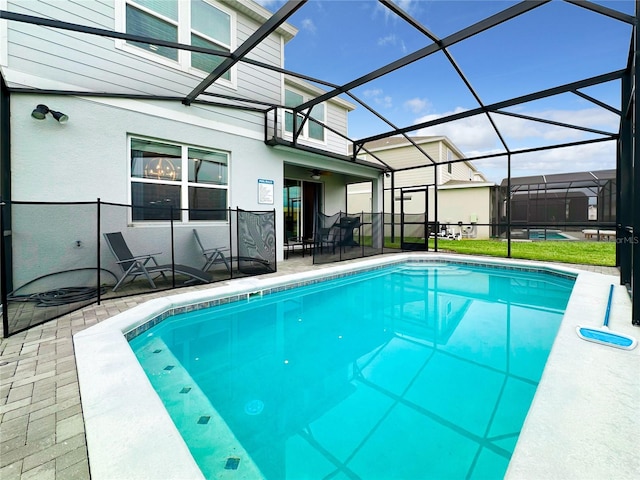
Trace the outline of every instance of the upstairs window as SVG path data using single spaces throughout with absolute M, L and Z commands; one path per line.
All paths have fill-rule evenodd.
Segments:
M 228 197 L 228 153 L 219 151 L 139 138 L 130 138 L 131 203 L 133 207 L 132 221 L 142 221 L 171 220 L 171 211 L 175 222 L 227 220 Z
M 138 0 L 136 4 L 128 3 L 126 7 L 126 32 L 130 34 L 150 37 L 178 43 L 178 4 L 170 1 L 154 0 Z M 178 50 L 162 46 L 147 43 L 135 42 L 127 42 L 145 50 L 172 60 L 178 61 Z
M 121 20 L 117 25 L 127 33 L 227 52 L 231 52 L 234 46 L 235 20 L 234 14 L 212 0 L 192 0 L 187 2 L 175 0 L 120 0 L 123 11 L 120 16 Z M 119 39 L 115 44 L 120 48 L 148 57 L 162 63 L 203 77 L 209 74 L 226 58 L 197 52 L 182 51 L 172 48 L 141 42 L 126 42 Z M 231 68 L 221 78 L 227 82 L 232 82 L 235 68 Z
M 190 16 L 191 18 L 191 28 L 190 41 L 191 45 L 230 52 L 231 40 L 231 15 L 213 6 L 209 3 L 203 0 L 192 0 Z M 191 67 L 195 68 L 208 73 L 212 72 L 225 58 L 196 52 L 190 52 L 191 56 Z M 230 81 L 230 70 L 224 73 L 223 78 Z
M 325 142 L 325 128 L 309 119 L 305 124 L 301 133 L 301 137 Z M 285 106 L 291 108 L 298 106 L 311 99 L 301 94 L 285 88 Z M 320 122 L 325 123 L 325 104 L 317 104 L 312 107 L 310 117 Z M 293 113 L 289 111 L 285 111 L 285 132 L 293 134 Z M 298 113 L 298 128 L 304 117 Z

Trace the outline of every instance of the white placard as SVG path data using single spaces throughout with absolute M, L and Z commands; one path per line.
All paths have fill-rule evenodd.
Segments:
M 274 204 L 274 180 L 258 179 L 258 204 Z

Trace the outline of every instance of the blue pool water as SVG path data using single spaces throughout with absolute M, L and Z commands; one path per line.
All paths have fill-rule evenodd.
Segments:
M 529 229 L 528 232 L 528 238 L 534 240 L 574 240 L 576 239 L 566 234 L 559 230 L 554 230 L 534 229 Z
M 263 477 L 272 480 L 348 478 L 375 479 L 502 479 L 540 378 L 574 283 L 572 279 L 544 273 L 463 265 L 408 264 L 390 267 L 171 317 L 129 342 L 206 478 L 216 478 L 223 469 L 244 469 L 245 478 Z

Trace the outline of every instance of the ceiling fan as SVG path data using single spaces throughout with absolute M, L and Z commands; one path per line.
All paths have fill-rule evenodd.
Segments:
M 332 173 L 330 172 L 317 169 L 313 169 L 312 168 L 310 177 L 315 180 L 319 180 L 323 175 L 329 175 Z

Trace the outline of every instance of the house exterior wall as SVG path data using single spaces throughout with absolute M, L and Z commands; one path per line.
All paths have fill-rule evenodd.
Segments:
M 201 118 L 201 126 L 191 123 L 192 117 L 182 118 L 164 105 L 134 104 L 124 107 L 75 97 L 47 97 L 46 102 L 69 115 L 70 121 L 63 125 L 51 119 L 40 121 L 31 118 L 30 113 L 36 103 L 40 103 L 43 97 L 28 95 L 12 95 L 11 102 L 13 124 L 11 133 L 12 153 L 12 185 L 14 201 L 47 202 L 62 202 L 101 201 L 127 205 L 131 204 L 129 171 L 130 163 L 128 136 L 133 135 L 229 152 L 229 207 L 250 210 L 276 210 L 276 225 L 282 225 L 282 196 L 283 162 L 292 154 L 278 151 L 265 145 L 261 138 L 233 131 L 224 131 L 206 127 L 206 120 Z M 170 261 L 166 232 L 169 222 L 131 222 L 129 210 L 107 207 L 102 219 L 114 229 L 122 230 L 133 246 L 138 240 L 143 251 L 165 252 L 158 261 Z M 88 255 L 93 245 L 95 253 L 95 224 L 86 225 L 81 215 L 55 219 L 58 225 L 64 225 L 64 231 L 57 234 L 69 237 L 56 243 L 72 246 L 80 239 L 85 247 L 81 252 L 70 250 L 70 256 Z M 228 222 L 175 222 L 176 241 L 192 243 L 192 228 L 198 228 L 205 236 L 217 238 L 220 246 L 229 243 Z M 42 269 L 45 265 L 31 265 L 28 239 L 19 238 L 14 239 L 14 267 L 25 279 L 32 278 L 31 267 Z M 15 215 L 15 232 L 30 230 L 35 238 L 42 238 L 49 226 L 30 217 L 22 217 L 29 225 L 20 225 L 19 215 Z M 258 179 L 274 180 L 274 205 L 258 204 Z M 201 264 L 201 254 L 194 243 L 193 250 L 176 259 L 176 263 Z M 102 250 L 102 260 L 106 267 L 118 271 L 110 252 Z M 150 115 L 147 110 L 151 108 L 157 109 L 157 115 Z M 283 240 L 277 236 L 279 251 Z M 40 223 L 44 231 L 38 234 Z M 138 106 L 144 111 L 135 111 Z
M 12 95 L 13 124 L 12 135 L 13 157 L 12 168 L 14 200 L 45 201 L 92 201 L 99 197 L 105 201 L 126 203 L 130 201 L 128 180 L 129 158 L 127 135 L 135 135 L 230 152 L 230 188 L 229 205 L 249 209 L 258 209 L 256 190 L 257 178 L 277 178 L 282 176 L 282 152 L 278 152 L 264 144 L 261 137 L 254 132 L 226 127 L 224 131 L 211 115 L 181 115 L 180 108 L 173 104 L 142 102 L 126 100 L 101 100 L 62 96 L 45 98 L 33 95 Z M 50 119 L 39 121 L 30 117 L 33 106 L 44 101 L 70 116 L 69 122 L 62 125 Z
M 443 189 L 439 189 L 438 194 L 438 219 L 440 224 L 449 224 L 453 225 L 452 229 L 455 234 L 458 230 L 457 226 L 460 221 L 467 227 L 472 222 L 483 224 L 491 223 L 491 186 L 484 186 L 482 187 L 476 187 Z M 490 226 L 477 226 L 477 238 L 482 239 L 490 238 Z M 430 215 L 434 214 L 432 209 Z
M 330 168 L 335 174 L 323 179 L 326 210 L 346 210 L 346 184 L 362 178 L 378 179 L 377 170 L 317 155 L 310 157 L 297 151 L 266 146 L 264 135 L 264 113 L 200 104 L 184 105 L 178 100 L 195 88 L 205 75 L 175 68 L 133 52 L 135 47 L 117 48 L 118 40 L 4 20 L 0 24 L 0 61 L 9 87 L 170 96 L 179 98 L 171 101 L 127 98 L 19 93 L 11 93 L 11 174 L 12 200 L 21 202 L 104 202 L 131 205 L 129 136 L 227 152 L 229 156 L 228 177 L 228 207 L 249 210 L 276 210 L 276 258 L 283 259 L 282 227 L 283 223 L 282 193 L 285 165 L 298 165 L 303 168 Z M 63 256 L 67 266 L 93 266 L 97 251 L 94 207 L 77 206 L 77 211 L 60 209 L 53 219 L 41 211 L 26 213 L 14 206 L 14 284 L 18 286 L 43 272 L 51 271 Z M 123 0 L 34 2 L 0 0 L 8 11 L 112 30 L 118 28 L 118 8 L 123 8 Z M 112 231 L 123 231 L 132 250 L 164 252 L 157 260 L 170 263 L 169 221 L 133 222 L 127 208 L 104 207 L 102 217 Z M 211 86 L 206 90 L 280 105 L 283 98 L 284 75 L 239 62 L 231 82 Z M 193 238 L 192 228 L 197 228 L 201 236 L 224 246 L 229 244 L 229 221 L 174 222 L 176 242 L 194 249 L 176 249 L 176 262 L 194 266 L 203 262 Z M 278 29 L 251 52 L 249 57 L 282 67 L 285 38 L 295 29 L 285 25 L 286 35 Z M 261 24 L 246 12 L 248 3 L 228 1 L 219 4 L 234 11 L 235 46 L 242 44 Z M 326 103 L 327 124 L 347 134 L 347 113 L 351 108 L 344 100 Z M 61 125 L 48 115 L 43 121 L 31 118 L 31 112 L 38 103 L 69 115 L 69 122 Z M 258 203 L 258 179 L 274 181 L 274 204 Z M 346 141 L 326 130 L 326 142 L 320 148 L 346 154 Z M 55 236 L 57 245 L 69 245 L 68 252 L 45 252 L 36 240 Z M 119 271 L 110 252 L 103 246 L 101 256 L 104 268 Z

